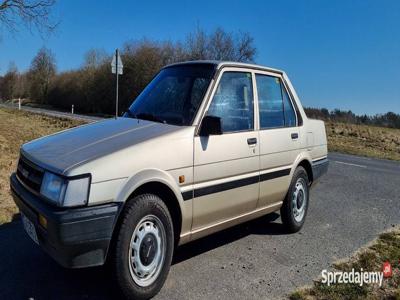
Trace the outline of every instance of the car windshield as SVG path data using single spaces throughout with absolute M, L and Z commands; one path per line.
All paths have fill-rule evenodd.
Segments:
M 161 70 L 157 76 L 153 79 L 136 99 L 125 114 L 124 117 L 128 117 L 149 120 L 168 124 L 184 126 L 191 125 L 203 99 L 205 93 L 215 72 L 215 66 L 211 64 L 193 64 L 191 65 L 179 65 L 166 68 Z

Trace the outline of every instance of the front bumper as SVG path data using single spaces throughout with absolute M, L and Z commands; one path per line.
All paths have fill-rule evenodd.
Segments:
M 64 209 L 55 207 L 45 203 L 37 196 L 31 192 L 20 183 L 15 174 L 12 174 L 10 180 L 11 191 L 15 202 L 21 212 L 34 224 L 40 245 L 44 250 L 60 264 L 65 267 L 72 268 L 77 268 L 100 265 L 104 264 L 111 239 L 113 230 L 122 204 L 114 202 L 107 204 L 89 207 Z M 43 216 L 47 219 L 47 228 L 42 227 L 39 223 L 38 218 L 39 214 Z

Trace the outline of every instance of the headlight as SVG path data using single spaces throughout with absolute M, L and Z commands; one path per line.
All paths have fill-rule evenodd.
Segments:
M 59 176 L 49 172 L 45 172 L 45 174 L 43 178 L 40 192 L 44 196 L 49 200 L 55 203 L 56 205 L 66 207 L 78 206 L 87 204 L 89 193 L 90 180 L 90 176 L 85 176 L 74 179 L 65 179 Z
M 60 205 L 64 194 L 66 185 L 66 181 L 62 178 L 52 173 L 46 172 L 45 173 L 42 181 L 40 193 L 47 198 L 52 201 L 56 203 L 54 204 Z

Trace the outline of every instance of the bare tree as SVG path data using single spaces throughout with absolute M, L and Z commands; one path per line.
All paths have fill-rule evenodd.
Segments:
M 28 81 L 28 77 L 26 73 L 22 73 L 18 72 L 17 82 L 16 82 L 14 91 L 13 98 L 25 98 L 28 96 L 29 90 Z
M 208 46 L 210 57 L 216 60 L 235 60 L 235 47 L 234 40 L 232 34 L 225 31 L 221 28 L 217 28 L 209 37 L 209 46 Z
M 36 28 L 40 33 L 53 31 L 58 24 L 50 19 L 50 15 L 51 9 L 55 3 L 56 0 L 0 0 L 0 22 L 1 28 L 7 29 L 10 33 L 14 33 L 18 31 L 19 27 L 24 26 L 28 27 L 29 29 Z
M 95 49 L 93 48 L 86 52 L 84 56 L 84 63 L 83 68 L 86 70 L 92 70 L 96 69 L 105 63 L 109 61 L 109 56 L 105 50 L 103 49 Z
M 257 51 L 253 44 L 254 42 L 254 38 L 248 33 L 241 33 L 237 38 L 236 42 L 235 51 L 235 61 L 253 62 L 256 55 Z
M 192 60 L 201 60 L 210 59 L 208 51 L 208 37 L 205 31 L 198 27 L 194 33 L 191 33 L 187 36 L 186 41 L 187 54 L 189 59 Z
M 54 56 L 50 50 L 44 47 L 39 50 L 37 54 L 32 61 L 31 66 L 29 71 L 30 93 L 31 98 L 36 101 L 40 103 L 45 103 L 47 99 L 50 83 L 51 79 L 55 76 L 56 72 L 56 67 L 55 60 Z
M 9 66 L 8 70 L 2 79 L 0 85 L 0 99 L 5 100 L 10 100 L 14 98 L 16 93 L 16 89 L 19 75 L 18 72 L 17 68 L 14 62 L 11 62 Z
M 226 31 L 221 28 L 218 28 L 209 34 L 200 28 L 198 27 L 195 32 L 188 35 L 186 39 L 186 59 L 193 60 L 203 60 L 207 59 L 214 60 L 227 60 L 243 62 L 253 62 L 256 54 L 256 49 L 253 44 L 254 42 L 253 38 L 247 33 L 240 33 L 236 34 Z
M 159 45 L 160 49 L 160 53 L 162 60 L 162 65 L 166 65 L 177 62 L 185 60 L 187 56 L 187 54 L 184 47 L 181 42 L 177 41 L 179 42 L 165 41 L 167 42 L 164 42 Z

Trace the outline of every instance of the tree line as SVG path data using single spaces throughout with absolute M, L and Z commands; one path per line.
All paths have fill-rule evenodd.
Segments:
M 115 75 L 111 74 L 111 64 L 112 54 L 100 49 L 91 49 L 84 55 L 82 67 L 71 71 L 57 72 L 55 57 L 51 50 L 43 47 L 38 52 L 32 61 L 29 70 L 20 73 L 12 63 L 5 75 L 0 78 L 0 100 L 6 100 L 20 98 L 42 105 L 48 105 L 58 109 L 69 110 L 73 104 L 76 112 L 94 114 L 113 114 L 115 109 Z M 193 32 L 188 34 L 183 41 L 157 41 L 145 39 L 125 43 L 120 51 L 124 67 L 124 73 L 119 79 L 119 112 L 125 111 L 156 73 L 164 66 L 175 62 L 191 60 L 228 60 L 244 62 L 253 62 L 256 54 L 253 38 L 247 33 L 237 32 L 228 32 L 221 28 L 216 29 L 210 33 L 198 28 Z
M 13 99 L 22 98 L 26 102 L 36 103 L 40 105 L 46 105 L 63 110 L 70 110 L 73 104 L 77 113 L 112 115 L 115 109 L 115 75 L 111 74 L 110 62 L 112 58 L 112 54 L 100 49 L 91 49 L 85 53 L 81 67 L 71 71 L 57 72 L 56 59 L 51 50 L 43 47 L 37 53 L 27 71 L 19 72 L 15 64 L 11 62 L 7 72 L 0 79 L 0 100 L 4 101 Z M 219 27 L 210 33 L 198 28 L 193 32 L 188 34 L 183 41 L 157 41 L 146 39 L 135 41 L 126 42 L 120 51 L 124 66 L 124 74 L 120 76 L 119 103 L 119 112 L 125 111 L 131 103 L 158 71 L 165 65 L 179 61 L 207 59 L 216 60 L 228 60 L 244 62 L 254 62 L 257 50 L 254 44 L 254 40 L 248 33 L 234 32 L 228 32 Z M 350 111 L 336 109 L 331 111 L 325 108 L 305 108 L 308 117 L 329 121 L 400 128 L 400 115 L 393 112 L 373 115 L 357 115 Z
M 327 121 L 346 123 L 355 124 L 360 124 L 378 126 L 392 128 L 396 128 L 400 129 L 400 115 L 393 112 L 388 112 L 384 114 L 367 115 L 365 114 L 361 115 L 357 115 L 350 110 L 347 111 L 338 109 L 330 110 L 323 108 L 305 108 L 305 111 L 308 117 L 322 120 Z

